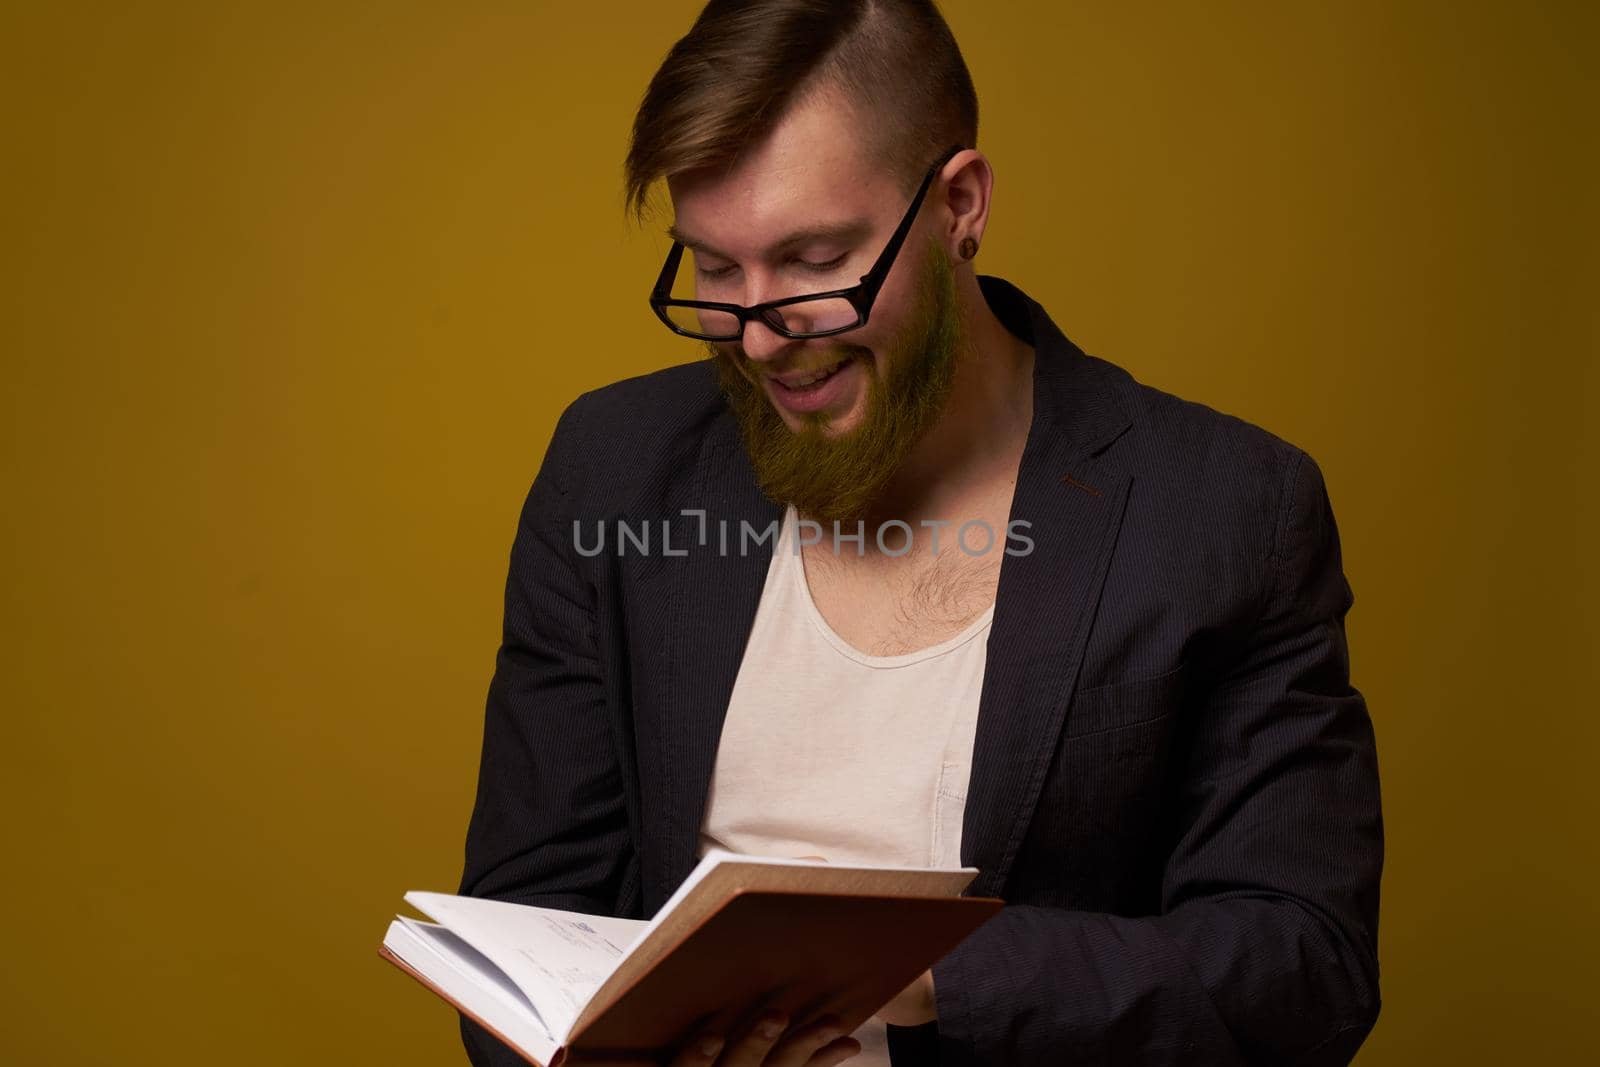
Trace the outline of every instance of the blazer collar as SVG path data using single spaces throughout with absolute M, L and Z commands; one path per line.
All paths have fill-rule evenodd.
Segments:
M 1130 426 L 1130 419 L 1118 403 L 1103 364 L 1086 356 L 1058 327 L 1043 307 L 1012 283 L 996 276 L 978 275 L 978 284 L 992 311 L 1009 330 L 1035 347 L 1033 423 L 1028 444 L 1033 447 L 1036 439 L 1055 438 L 1070 453 L 1091 453 L 1101 450 Z
M 1129 478 L 1098 455 L 1131 424 L 1112 387 L 1107 365 L 1086 356 L 1063 334 L 1039 304 L 1003 278 L 978 276 L 985 300 L 1009 330 L 1035 346 L 1033 416 L 1019 469 L 1010 518 L 1027 522 L 1032 550 L 1003 559 L 981 693 L 962 835 L 961 862 L 981 869 L 968 894 L 1000 895 L 1058 741 L 1126 501 Z M 645 913 L 653 913 L 695 865 L 699 829 L 726 710 L 771 560 L 770 540 L 748 553 L 694 550 L 674 568 L 664 673 L 657 703 L 665 829 L 660 883 L 646 885 Z M 712 423 L 684 499 L 716 519 L 726 517 L 732 547 L 741 519 L 758 531 L 781 518 L 783 507 L 762 495 L 730 412 L 724 409 Z M 892 752 L 861 753 L 862 763 L 895 758 Z M 691 537 L 691 522 L 685 519 L 680 537 Z
M 1101 455 L 1132 424 L 1113 390 L 1113 366 L 1087 356 L 1063 334 L 1039 303 L 1002 278 L 979 276 L 980 285 L 992 309 L 1006 326 L 1035 345 L 1034 412 L 1013 495 L 1011 520 L 1027 522 L 1033 550 L 1003 560 L 989 641 L 962 830 L 961 861 L 980 870 L 967 894 L 1000 897 L 1059 742 L 1121 522 L 1131 478 Z

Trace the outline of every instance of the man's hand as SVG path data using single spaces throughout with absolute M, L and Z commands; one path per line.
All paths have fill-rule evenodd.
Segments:
M 842 1032 L 837 1017 L 825 1016 L 813 1023 L 787 1031 L 789 1020 L 781 1011 L 769 1010 L 742 1029 L 726 1036 L 713 1032 L 702 1032 L 686 1042 L 671 1061 L 671 1067 L 705 1067 L 710 1064 L 720 1067 L 833 1067 L 860 1052 L 860 1043 Z
M 930 969 L 922 974 L 891 1001 L 876 1013 L 875 1017 L 886 1023 L 901 1026 L 914 1026 L 937 1020 L 935 1002 L 933 973 Z

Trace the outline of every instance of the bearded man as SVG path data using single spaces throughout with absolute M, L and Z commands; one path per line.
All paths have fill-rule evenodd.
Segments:
M 859 1029 L 730 1004 L 728 1017 L 674 1049 L 674 1067 L 826 1067 L 831 1064 L 1345 1064 L 1379 1013 L 1376 927 L 1383 840 L 1373 731 L 1363 696 L 1350 685 L 1344 618 L 1353 600 L 1321 471 L 1304 451 L 1254 425 L 1149 387 L 1070 342 L 1040 304 L 1012 283 L 974 270 L 995 193 L 994 168 L 977 146 L 976 92 L 952 35 L 931 0 L 712 0 L 655 73 L 638 112 L 626 165 L 628 203 L 643 218 L 653 183 L 664 179 L 673 209 L 672 244 L 649 301 L 667 328 L 703 343 L 708 356 L 582 394 L 562 413 L 516 530 L 461 893 L 592 913 L 650 918 L 709 848 L 845 862 L 978 867 L 969 894 L 1002 896 L 1008 905 Z M 463 1039 L 476 1064 L 517 1062 L 492 1036 L 464 1018 Z M 646 532 L 629 550 L 576 536 L 610 521 Z

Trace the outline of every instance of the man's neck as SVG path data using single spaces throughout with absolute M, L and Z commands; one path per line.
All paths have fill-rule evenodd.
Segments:
M 973 272 L 960 275 L 958 290 L 962 319 L 962 339 L 951 394 L 941 418 L 913 449 L 867 520 L 869 529 L 892 518 L 916 525 L 923 519 L 949 519 L 958 523 L 978 516 L 961 514 L 963 509 L 978 509 L 1002 493 L 1008 502 L 1032 419 L 1035 348 L 1006 329 L 984 299 Z

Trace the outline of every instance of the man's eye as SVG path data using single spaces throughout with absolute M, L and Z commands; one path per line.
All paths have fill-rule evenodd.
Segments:
M 713 279 L 719 279 L 727 276 L 733 271 L 734 267 L 730 265 L 712 269 L 698 268 L 698 273 L 703 277 Z
M 820 263 L 802 259 L 796 261 L 808 269 L 820 272 L 832 270 L 838 268 L 848 256 L 848 253 L 843 253 L 832 260 Z

